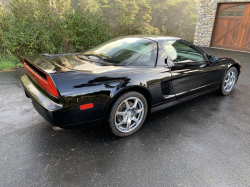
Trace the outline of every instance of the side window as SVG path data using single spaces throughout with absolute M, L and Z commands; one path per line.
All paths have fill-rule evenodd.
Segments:
M 177 40 L 175 41 L 168 41 L 164 42 L 165 47 L 167 55 L 171 57 L 174 63 L 185 63 L 197 61 L 205 61 L 204 56 L 202 52 L 198 51 L 191 45 L 187 43 L 182 41 Z

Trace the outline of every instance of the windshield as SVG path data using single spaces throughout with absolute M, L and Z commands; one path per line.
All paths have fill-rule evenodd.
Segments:
M 100 45 L 83 53 L 83 55 L 88 57 L 91 60 L 111 63 L 116 65 L 131 66 L 155 66 L 157 50 L 157 43 L 150 40 L 140 38 L 136 38 L 132 37 L 128 38 L 119 37 L 119 38 L 114 39 Z

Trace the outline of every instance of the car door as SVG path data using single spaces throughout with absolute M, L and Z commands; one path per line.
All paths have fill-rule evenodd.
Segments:
M 171 41 L 165 41 L 164 44 L 167 54 L 171 59 L 168 64 L 171 70 L 172 78 L 172 83 L 173 89 L 177 99 L 181 100 L 185 100 L 195 96 L 209 91 L 215 89 L 219 88 L 220 84 L 222 71 L 220 69 L 220 64 L 215 62 L 216 63 L 210 63 L 207 59 L 206 55 L 202 50 L 195 46 L 190 43 L 183 40 L 175 40 Z

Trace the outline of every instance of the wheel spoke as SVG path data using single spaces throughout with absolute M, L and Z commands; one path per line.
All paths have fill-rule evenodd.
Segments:
M 234 77 L 234 72 L 232 72 L 230 77 L 231 77 L 232 80 Z
M 124 117 L 125 116 L 125 112 L 116 112 L 116 115 L 119 115 Z
M 132 107 L 131 106 L 131 110 L 132 108 L 136 108 L 136 107 L 138 103 L 138 99 L 136 99 Z
M 127 120 L 127 125 L 126 130 L 129 131 L 130 130 L 131 120 L 129 117 Z
M 139 120 L 138 119 L 138 117 L 137 119 L 134 115 L 133 120 L 136 124 Z
M 142 112 L 143 108 L 135 110 L 135 114 L 138 114 Z
M 130 107 L 128 103 L 128 101 L 125 101 L 126 106 L 126 110 L 128 110 Z
M 224 88 L 226 91 L 229 85 L 228 82 Z
M 124 119 L 119 123 L 115 125 L 118 127 L 122 125 L 125 124 L 126 120 L 126 118 L 122 118 Z

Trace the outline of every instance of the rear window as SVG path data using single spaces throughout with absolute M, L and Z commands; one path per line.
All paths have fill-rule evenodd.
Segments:
M 130 37 L 132 38 L 125 37 L 127 38 L 120 37 L 109 41 L 98 46 L 83 53 L 83 55 L 88 57 L 91 61 L 91 59 L 96 61 L 105 62 L 111 63 L 115 65 L 130 66 L 155 66 L 157 50 L 157 43 L 150 40 L 139 38 Z

